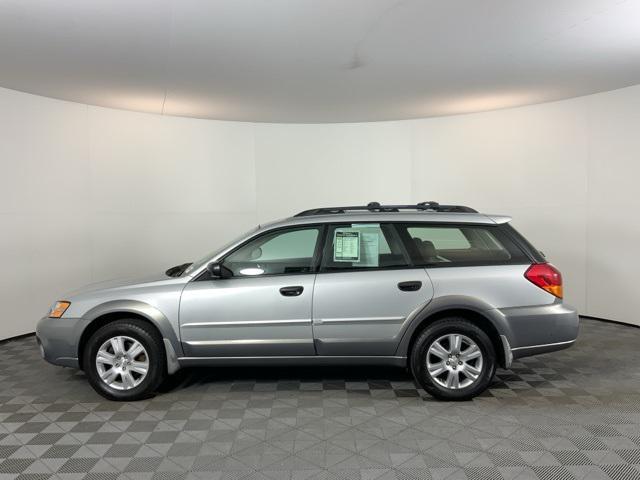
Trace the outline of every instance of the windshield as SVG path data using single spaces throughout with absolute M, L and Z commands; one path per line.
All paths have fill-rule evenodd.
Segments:
M 184 270 L 183 274 L 188 275 L 197 270 L 210 261 L 214 257 L 221 252 L 232 246 L 257 231 L 259 227 L 254 227 L 254 228 L 237 237 L 231 241 L 211 252 L 192 264 Z

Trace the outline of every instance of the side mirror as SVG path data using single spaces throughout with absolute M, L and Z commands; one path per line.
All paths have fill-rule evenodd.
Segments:
M 220 263 L 216 262 L 208 263 L 207 269 L 213 278 L 218 278 L 222 279 L 231 278 L 233 275 L 231 271 Z

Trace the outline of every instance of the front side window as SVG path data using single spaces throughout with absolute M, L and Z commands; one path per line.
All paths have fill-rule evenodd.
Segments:
M 213 251 L 209 253 L 205 256 L 193 263 L 188 267 L 184 270 L 183 275 L 186 274 L 187 275 L 197 270 L 206 264 L 210 262 L 212 258 L 216 256 L 219 253 L 229 248 L 243 239 L 252 234 L 259 228 L 255 226 L 253 229 L 245 233 L 231 241 Z
M 415 263 L 423 265 L 448 266 L 481 265 L 527 263 L 528 259 L 522 251 L 498 227 L 487 227 L 474 225 L 464 226 L 444 226 L 423 224 L 398 226 L 411 244 L 411 251 Z
M 310 227 L 284 230 L 268 233 L 250 241 L 226 257 L 223 262 L 223 266 L 230 270 L 234 277 L 239 277 L 282 274 L 288 274 L 309 273 L 313 272 L 314 255 L 320 232 L 319 227 Z
M 337 271 L 353 269 L 367 269 L 404 267 L 409 265 L 408 259 L 405 253 L 400 240 L 392 226 L 388 224 L 370 223 L 356 224 L 330 225 L 322 258 L 321 271 Z

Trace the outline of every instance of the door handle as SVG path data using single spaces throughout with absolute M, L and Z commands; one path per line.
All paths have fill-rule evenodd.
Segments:
M 398 283 L 398 288 L 403 291 L 417 291 L 421 289 L 422 283 L 421 281 L 404 281 L 406 282 L 402 282 Z
M 303 293 L 304 287 L 302 286 L 286 286 L 288 287 L 283 287 L 279 289 L 281 295 L 289 297 L 298 296 Z

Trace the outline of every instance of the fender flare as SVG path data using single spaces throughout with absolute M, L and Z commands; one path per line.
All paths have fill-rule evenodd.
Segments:
M 400 334 L 400 341 L 396 350 L 395 356 L 407 357 L 409 353 L 409 346 L 415 332 L 424 325 L 424 323 L 428 318 L 446 311 L 453 310 L 465 310 L 473 312 L 486 318 L 496 330 L 500 337 L 504 336 L 508 339 L 512 338 L 510 328 L 505 316 L 496 308 L 488 303 L 473 297 L 458 295 L 449 295 L 435 298 L 421 309 L 416 312 L 407 319 L 402 327 Z M 497 338 L 496 341 L 500 342 L 502 338 Z
M 182 356 L 183 352 L 181 343 L 176 332 L 168 318 L 158 309 L 144 302 L 133 300 L 113 300 L 97 305 L 86 312 L 83 317 L 89 325 L 98 318 L 108 314 L 119 313 L 131 313 L 143 317 L 152 323 L 160 332 L 166 352 L 167 358 L 167 365 L 169 373 L 175 372 L 178 367 L 177 357 Z

